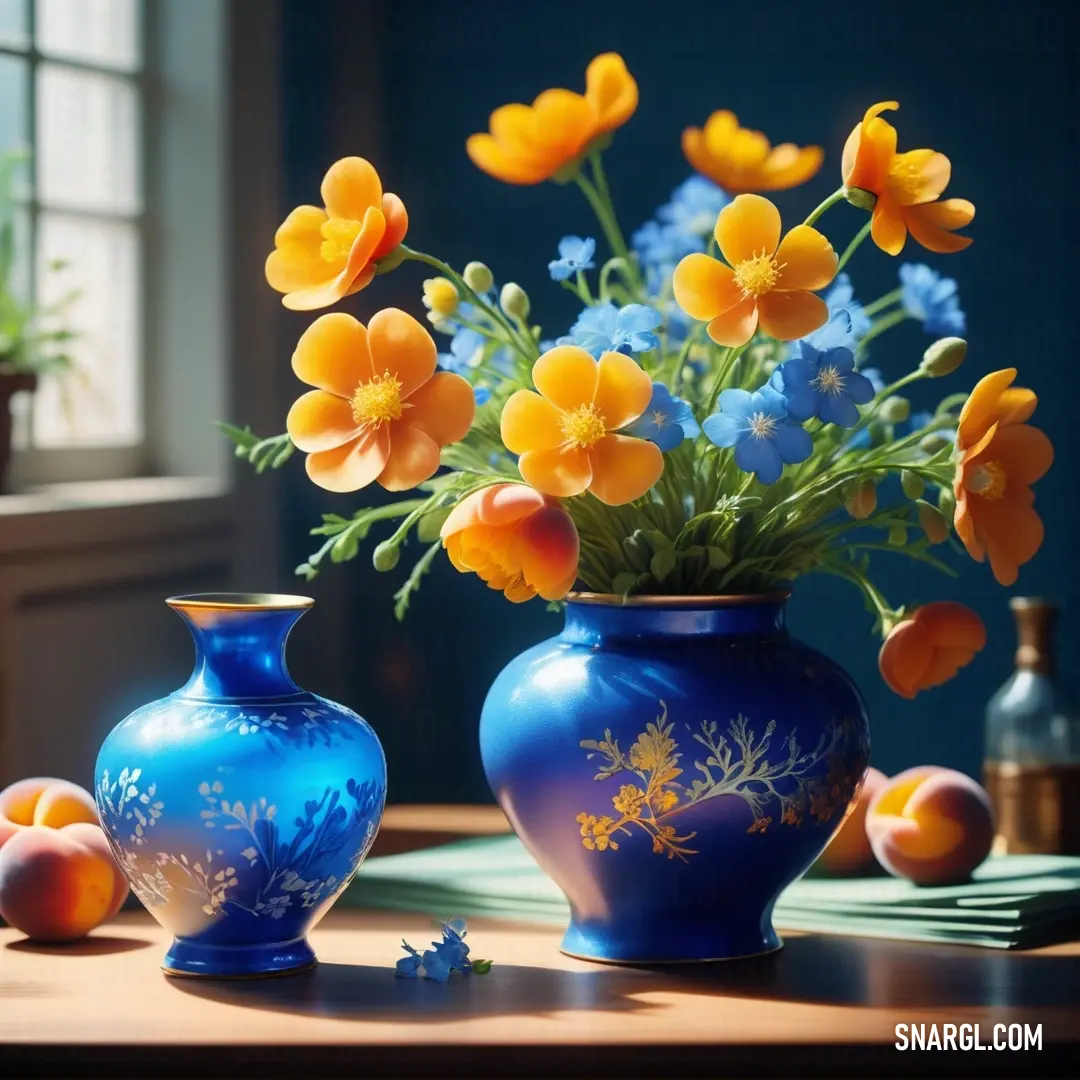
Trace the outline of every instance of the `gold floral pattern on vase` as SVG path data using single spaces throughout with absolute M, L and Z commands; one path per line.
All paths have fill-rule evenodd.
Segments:
M 694 741 L 706 749 L 692 764 L 701 774 L 686 783 L 683 758 L 665 702 L 660 699 L 657 720 L 648 724 L 625 753 L 608 728 L 601 740 L 581 740 L 588 759 L 601 759 L 594 780 L 624 779 L 611 801 L 614 814 L 579 813 L 576 817 L 584 848 L 593 851 L 616 851 L 638 828 L 651 839 L 653 852 L 684 861 L 700 852 L 690 845 L 698 832 L 680 830 L 671 819 L 708 800 L 723 795 L 738 796 L 750 807 L 754 818 L 746 833 L 765 833 L 777 817 L 782 825 L 801 827 L 809 817 L 816 825 L 828 822 L 852 800 L 866 766 L 865 754 L 858 750 L 855 761 L 841 752 L 847 747 L 861 744 L 851 737 L 854 722 L 845 720 L 829 734 L 822 734 L 811 751 L 801 749 L 795 728 L 778 749 L 771 745 L 777 722 L 769 720 L 760 738 L 741 713 L 729 721 L 726 733 L 720 733 L 717 721 L 702 721 L 697 732 L 686 725 Z

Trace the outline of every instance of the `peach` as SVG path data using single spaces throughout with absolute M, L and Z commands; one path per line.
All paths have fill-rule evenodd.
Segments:
M 823 873 L 831 875 L 852 875 L 872 872 L 877 865 L 866 830 L 866 820 L 868 808 L 871 801 L 889 780 L 878 770 L 871 767 L 867 769 L 857 798 L 840 828 L 834 835 L 816 863 L 816 868 Z
M 112 919 L 118 913 L 129 893 L 128 879 L 115 861 L 107 838 L 101 827 L 95 824 L 78 822 L 62 827 L 59 831 L 60 836 L 71 840 L 94 853 L 111 868 L 113 875 L 113 896 L 112 903 L 105 916 L 105 920 Z
M 994 834 L 993 813 L 988 795 L 975 781 L 960 772 L 934 766 L 923 766 L 907 770 L 892 778 L 871 800 L 866 817 L 866 831 L 876 858 L 890 874 L 908 878 L 919 885 L 942 885 L 964 882 L 989 854 Z
M 77 822 L 97 824 L 99 819 L 93 797 L 86 790 L 66 780 L 48 777 L 35 777 L 20 781 L 0 791 L 0 848 L 22 829 L 34 826 L 42 826 L 55 829 Z

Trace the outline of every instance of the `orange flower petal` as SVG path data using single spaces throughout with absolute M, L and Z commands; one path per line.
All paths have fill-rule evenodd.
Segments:
M 357 438 L 360 434 L 360 427 L 354 418 L 351 403 L 347 400 L 319 388 L 305 393 L 295 401 L 288 414 L 286 426 L 289 435 L 296 447 L 305 453 L 315 453 L 336 448 Z
M 385 221 L 385 231 L 381 240 L 371 256 L 373 260 L 381 259 L 398 247 L 405 237 L 408 227 L 408 214 L 403 202 L 396 194 L 386 193 L 383 197 L 381 210 Z
M 937 199 L 947 186 L 951 175 L 951 163 L 945 155 L 929 149 L 920 149 L 894 155 L 889 167 L 888 187 L 897 204 L 906 207 L 927 203 Z
M 441 535 L 444 539 L 467 528 L 479 525 L 498 527 L 514 523 L 537 511 L 546 504 L 543 496 L 528 485 L 513 483 L 501 483 L 489 486 L 468 496 L 454 507 L 441 529 Z
M 721 210 L 714 229 L 714 236 L 725 259 L 732 266 L 761 254 L 772 255 L 776 252 L 781 236 L 781 220 L 779 212 L 771 201 L 761 196 L 752 194 L 741 194 Z
M 321 186 L 322 199 L 330 217 L 358 221 L 362 221 L 368 208 L 379 208 L 382 203 L 382 185 L 376 169 L 365 159 L 353 156 L 341 159 L 333 164 L 327 172 Z
M 935 648 L 929 665 L 921 676 L 920 685 L 921 689 L 930 689 L 951 680 L 960 669 L 972 661 L 976 652 L 970 648 L 945 646 Z
M 758 306 L 762 331 L 780 341 L 789 341 L 804 337 L 825 324 L 829 317 L 828 307 L 821 298 L 809 292 L 797 291 L 773 291 L 758 297 Z
M 997 409 L 998 422 L 1004 426 L 1024 423 L 1032 415 L 1037 405 L 1037 395 L 1029 389 L 1023 388 L 1011 388 L 1004 391 L 1000 396 Z
M 993 574 L 998 583 L 1007 587 L 1015 584 L 1018 576 L 1018 568 L 1032 559 L 1044 540 L 1044 526 L 1034 507 L 1007 500 L 993 502 L 981 499 L 974 513 L 976 526 L 984 543 Z
M 409 424 L 422 430 L 441 447 L 463 439 L 471 427 L 475 414 L 476 404 L 472 386 L 460 375 L 446 371 L 436 373 L 410 396 L 404 418 Z
M 521 185 L 531 185 L 540 183 L 549 178 L 560 167 L 556 159 L 547 157 L 537 160 L 533 158 L 527 159 L 517 156 L 486 132 L 470 136 L 466 143 L 467 154 L 476 166 L 493 177 L 506 183 Z
M 599 374 L 594 404 L 610 432 L 624 427 L 642 415 L 648 406 L 652 396 L 653 386 L 651 378 L 632 357 L 616 352 L 602 353 L 598 366 Z
M 598 132 L 612 131 L 626 123 L 636 110 L 638 103 L 638 87 L 619 54 L 611 52 L 599 55 L 586 68 L 586 99 L 592 108 L 596 118 Z
M 265 264 L 265 273 L 268 284 L 277 291 L 285 293 L 319 284 L 332 276 L 331 269 L 321 256 L 320 249 L 323 238 L 320 231 L 322 224 L 328 219 L 324 210 L 313 206 L 301 206 L 292 210 L 275 234 L 275 249 L 268 257 Z
M 645 440 L 623 435 L 613 434 L 602 439 L 589 450 L 594 474 L 588 490 L 607 505 L 620 505 L 631 502 L 645 494 L 661 476 L 664 467 L 663 454 L 656 445 Z
M 532 369 L 533 382 L 540 394 L 561 409 L 570 411 L 592 403 L 596 393 L 599 374 L 597 363 L 587 351 L 573 344 L 555 347 L 539 357 Z
M 404 420 L 398 420 L 389 423 L 389 452 L 384 468 L 377 478 L 378 484 L 388 491 L 404 491 L 415 487 L 435 474 L 440 464 L 439 446 L 426 432 Z
M 1043 431 L 1025 424 L 998 427 L 991 446 L 980 456 L 998 461 L 1005 470 L 1008 482 L 1008 494 L 1012 493 L 1014 486 L 1028 487 L 1044 476 L 1053 463 L 1054 452 L 1051 440 Z
M 912 616 L 915 622 L 926 629 L 932 642 L 937 646 L 945 645 L 968 648 L 973 652 L 981 650 L 985 646 L 987 638 L 985 626 L 979 615 L 963 604 L 951 601 L 936 601 L 919 608 Z
M 368 332 L 360 322 L 346 313 L 336 312 L 321 316 L 312 323 L 300 338 L 292 357 L 293 371 L 300 380 L 307 384 L 349 400 L 359 384 L 370 380 L 374 375 L 368 343 Z
M 673 277 L 673 294 L 681 309 L 693 318 L 701 320 L 710 320 L 731 309 L 743 299 L 742 289 L 735 283 L 732 268 L 701 252 L 687 255 L 677 264 Z
M 430 334 L 415 318 L 400 309 L 388 308 L 376 313 L 368 323 L 368 339 L 374 373 L 380 375 L 388 373 L 400 382 L 402 400 L 408 400 L 415 391 L 432 377 L 437 365 L 437 348 Z
M 334 449 L 311 454 L 306 459 L 306 470 L 309 477 L 316 485 L 333 492 L 342 493 L 355 491 L 367 486 L 378 477 L 385 465 L 389 448 L 389 440 L 385 428 L 368 433 L 353 441 Z
M 779 290 L 804 290 L 815 291 L 828 285 L 836 275 L 838 256 L 825 236 L 815 229 L 805 225 L 798 225 L 788 232 L 781 242 L 776 254 L 776 260 L 779 273 L 774 289 Z
M 974 217 L 975 209 L 972 203 L 963 199 L 951 199 L 907 208 L 904 215 L 907 226 L 915 240 L 928 250 L 938 253 L 954 253 L 970 246 L 973 238 L 954 235 L 952 230 L 966 226 Z
M 588 451 L 575 446 L 527 451 L 519 457 L 518 468 L 524 480 L 539 491 L 555 497 L 570 497 L 583 493 L 592 481 L 592 468 Z
M 891 255 L 898 255 L 903 248 L 908 233 L 903 212 L 887 198 L 880 196 L 874 208 L 871 221 L 871 237 L 880 249 Z
M 960 450 L 967 450 L 984 437 L 990 427 L 999 422 L 999 404 L 1002 396 L 1015 380 L 1018 369 L 1009 367 L 987 374 L 975 386 L 963 406 L 958 419 L 957 446 Z M 1030 411 L 1023 418 L 1030 416 Z
M 933 645 L 924 627 L 911 620 L 906 620 L 897 625 L 886 638 L 879 653 L 879 669 L 886 684 L 899 695 L 909 699 L 913 698 L 918 690 L 922 675 L 929 667 L 933 659 Z
M 543 92 L 533 101 L 534 130 L 544 144 L 559 148 L 562 153 L 561 165 L 574 158 L 596 131 L 593 109 L 583 95 L 561 88 L 554 88 Z
M 954 493 L 957 499 L 956 511 L 954 517 L 954 526 L 959 537 L 973 560 L 981 563 L 985 558 L 985 549 L 976 527 L 973 514 L 971 498 L 963 487 L 961 481 L 960 476 L 954 486 Z
M 532 451 L 556 448 L 565 441 L 562 425 L 562 412 L 544 397 L 531 390 L 521 389 L 512 394 L 504 406 L 500 420 L 501 439 L 511 453 L 520 454 Z
M 824 150 L 820 147 L 814 146 L 799 148 L 794 144 L 786 143 L 775 147 L 768 157 L 760 178 L 752 188 L 757 191 L 773 191 L 786 190 L 802 184 L 814 176 L 819 171 L 824 160 Z
M 526 582 L 535 593 L 548 600 L 557 600 L 562 598 L 576 579 L 579 556 L 579 537 L 575 526 L 569 515 L 560 505 L 549 504 L 525 518 L 515 530 L 508 554 L 510 561 L 519 567 Z
M 862 122 L 853 129 L 844 147 L 841 171 L 845 185 L 857 187 L 880 194 L 884 188 L 889 166 L 895 154 L 897 141 L 896 129 L 878 116 L 881 112 L 898 109 L 900 105 L 894 101 L 876 103 L 866 111 Z
M 733 307 L 717 316 L 708 323 L 707 332 L 710 338 L 719 345 L 730 347 L 738 347 L 749 341 L 753 336 L 759 321 L 758 301 L 752 297 L 747 297 Z

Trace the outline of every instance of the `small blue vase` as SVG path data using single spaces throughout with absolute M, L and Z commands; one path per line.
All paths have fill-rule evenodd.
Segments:
M 779 892 L 808 869 L 837 829 L 857 792 L 868 762 L 869 742 L 865 707 L 852 681 L 829 659 L 791 638 L 784 627 L 786 593 L 767 596 L 631 598 L 570 594 L 563 633 L 524 652 L 503 670 L 487 695 L 480 726 L 481 752 L 489 783 L 520 839 L 568 898 L 572 916 L 562 950 L 580 958 L 619 963 L 663 963 L 729 959 L 765 953 L 781 947 L 770 917 Z
M 179 691 L 136 710 L 110 733 L 97 756 L 95 793 L 102 825 L 135 894 L 174 939 L 162 965 L 169 974 L 223 977 L 276 975 L 312 966 L 317 960 L 305 937 L 350 882 L 374 840 L 382 816 L 386 784 L 385 756 L 373 729 L 351 710 L 298 688 L 284 665 L 288 632 L 314 601 L 300 596 L 225 593 L 175 597 L 166 602 L 183 617 L 195 640 L 196 660 L 191 678 Z

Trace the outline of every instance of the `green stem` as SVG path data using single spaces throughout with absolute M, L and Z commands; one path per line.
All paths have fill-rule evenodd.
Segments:
M 749 346 L 749 341 L 740 347 L 729 347 L 724 363 L 718 371 L 709 392 L 701 418 L 705 418 L 712 414 L 721 391 L 735 364 Z
M 865 314 L 871 316 L 876 314 L 886 308 L 901 300 L 903 291 L 902 288 L 897 288 L 864 307 Z
M 609 246 L 615 256 L 623 261 L 622 269 L 633 292 L 640 297 L 642 290 L 641 283 L 636 264 L 632 258 L 617 221 L 598 153 L 592 153 L 589 160 L 592 165 L 595 184 L 579 171 L 574 178 L 594 211 Z
M 872 222 L 868 221 L 856 235 L 844 251 L 838 263 L 837 273 L 842 271 L 854 253 L 870 233 Z
M 460 275 L 444 262 L 429 254 L 412 249 L 403 244 L 399 246 L 406 260 L 420 262 L 433 267 L 454 282 L 460 294 L 486 313 L 493 323 L 504 331 L 508 343 L 530 361 L 538 357 L 538 351 L 534 342 L 519 335 L 513 325 L 499 309 L 490 303 L 468 285 Z
M 867 333 L 858 344 L 859 353 L 864 352 L 868 343 L 881 334 L 911 317 L 907 310 L 899 309 L 882 317 L 874 322 Z
M 841 186 L 817 206 L 806 219 L 804 224 L 811 227 L 829 208 L 844 200 L 844 188 Z

